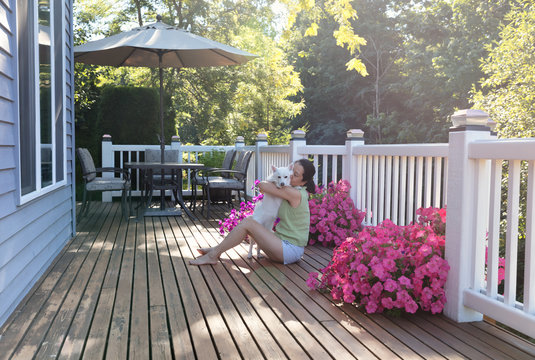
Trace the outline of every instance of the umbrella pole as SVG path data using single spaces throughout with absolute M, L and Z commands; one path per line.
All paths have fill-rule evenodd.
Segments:
M 160 114 L 159 112 L 160 120 L 161 134 L 160 139 L 161 161 L 162 164 L 165 163 L 164 155 L 165 141 L 164 131 L 163 106 L 163 79 L 162 58 L 162 52 L 158 53 L 159 59 L 159 70 L 160 94 Z
M 163 56 L 161 52 L 158 53 L 159 59 L 159 68 L 160 96 L 160 114 L 159 112 L 161 132 L 160 141 L 161 164 L 165 164 L 165 155 L 164 157 L 165 144 L 163 112 L 163 77 L 162 60 L 162 56 Z M 161 192 L 160 197 L 160 208 L 165 210 L 165 190 L 162 185 L 163 189 L 159 191 Z M 165 172 L 163 168 L 161 170 L 161 180 L 163 186 L 164 180 L 164 174 Z

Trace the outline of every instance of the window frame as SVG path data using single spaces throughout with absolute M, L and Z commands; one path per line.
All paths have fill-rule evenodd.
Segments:
M 30 32 L 33 59 L 29 65 L 33 70 L 29 80 L 24 79 L 25 83 L 21 83 L 21 65 L 17 56 L 16 63 L 17 72 L 16 91 L 18 102 L 16 108 L 18 123 L 17 145 L 16 149 L 18 161 L 18 193 L 19 205 L 22 205 L 65 186 L 68 182 L 67 173 L 67 149 L 65 95 L 66 97 L 66 80 L 65 67 L 66 63 L 65 28 L 64 7 L 61 0 L 50 0 L 50 30 L 49 34 L 50 42 L 50 101 L 49 105 L 51 110 L 50 122 L 52 177 L 51 184 L 44 186 L 41 171 L 42 163 L 41 152 L 44 144 L 41 143 L 40 71 L 39 48 L 39 21 L 38 6 L 39 0 L 17 0 L 17 10 L 21 10 L 18 1 L 27 1 L 28 10 L 25 19 L 27 19 L 26 26 L 31 27 Z M 32 139 L 35 143 L 28 146 L 33 157 L 30 161 L 30 165 L 33 169 L 35 188 L 24 194 L 22 187 L 22 165 L 23 161 L 21 153 L 23 145 L 21 139 L 21 106 L 25 100 L 32 102 L 33 108 L 30 112 L 29 127 L 34 127 Z M 21 86 L 27 86 L 31 99 L 22 99 L 20 95 Z M 17 38 L 17 54 L 19 53 L 19 42 Z M 17 16 L 17 25 L 22 19 Z M 59 127 L 62 134 L 56 134 Z M 58 156 L 62 160 L 58 164 Z M 58 180 L 59 174 L 63 178 Z M 61 82 L 58 87 L 57 81 Z M 59 165 L 63 169 L 58 169 Z

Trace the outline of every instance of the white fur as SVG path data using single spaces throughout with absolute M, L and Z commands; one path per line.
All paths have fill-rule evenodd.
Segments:
M 272 231 L 273 225 L 277 217 L 278 211 L 282 201 L 282 199 L 272 195 L 264 194 L 263 200 L 256 204 L 254 211 L 252 215 L 253 219 L 263 225 L 268 231 Z M 290 186 L 290 176 L 293 169 L 293 164 L 291 164 L 287 167 L 278 168 L 272 165 L 273 174 L 266 181 L 273 182 L 277 187 Z M 253 249 L 254 241 L 250 236 L 250 245 L 248 258 L 252 258 L 253 254 Z M 257 256 L 260 257 L 260 249 L 257 245 Z

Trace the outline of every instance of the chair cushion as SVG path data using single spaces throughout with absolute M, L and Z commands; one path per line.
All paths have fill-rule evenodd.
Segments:
M 86 186 L 87 191 L 101 191 L 118 190 L 129 189 L 131 184 L 123 179 L 117 178 L 107 178 L 97 177 L 92 181 L 87 183 Z
M 213 177 L 211 180 L 209 177 L 209 187 L 212 188 L 230 189 L 235 190 L 240 190 L 244 189 L 245 184 L 241 181 L 234 179 L 219 177 Z
M 195 176 L 195 180 L 194 180 L 197 185 L 203 185 L 207 182 L 206 181 L 205 177 L 201 176 Z M 208 179 L 209 183 L 210 182 L 215 179 L 222 179 L 225 177 L 217 176 L 212 176 L 208 177 Z M 226 176 L 225 179 L 227 179 Z

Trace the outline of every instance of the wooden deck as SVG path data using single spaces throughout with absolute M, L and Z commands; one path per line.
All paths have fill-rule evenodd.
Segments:
M 0 331 L 0 359 L 28 359 L 73 358 L 96 359 L 167 359 L 180 358 L 203 359 L 277 359 L 281 358 L 392 359 L 534 359 L 535 345 L 486 322 L 457 324 L 443 317 L 424 314 L 394 318 L 383 315 L 365 315 L 354 306 L 333 304 L 327 295 L 308 290 L 305 283 L 307 273 L 327 265 L 331 251 L 321 247 L 307 247 L 303 261 L 289 266 L 275 264 L 266 259 L 247 260 L 247 244 L 228 252 L 216 266 L 197 267 L 187 265 L 197 247 L 213 245 L 219 241 L 217 219 L 200 218 L 194 221 L 185 217 L 147 218 L 140 222 L 123 220 L 118 204 L 94 203 L 90 215 L 82 219 L 78 227 L 78 236 L 71 241 Z M 225 214 L 220 209 L 212 215 L 221 217 Z

